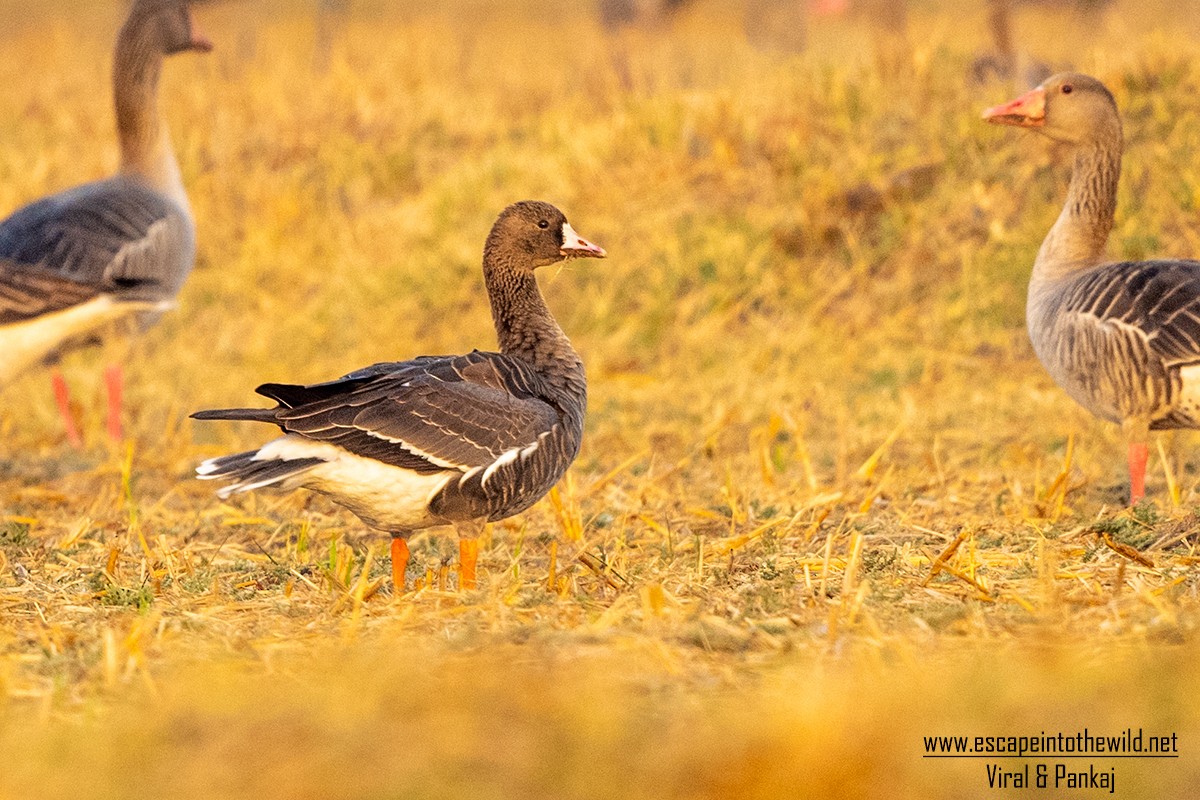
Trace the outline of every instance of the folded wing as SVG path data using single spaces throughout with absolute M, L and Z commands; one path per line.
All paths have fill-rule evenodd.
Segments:
M 0 223 L 0 257 L 19 264 L 35 267 L 106 292 L 140 300 L 156 300 L 172 296 L 182 284 L 194 261 L 195 248 L 193 227 L 185 212 L 171 200 L 128 178 L 115 178 L 72 189 L 30 204 Z
M 25 267 L 0 260 L 0 325 L 13 324 L 66 309 L 90 300 L 99 294 L 97 287 L 72 280 L 42 269 Z
M 265 384 L 257 391 L 281 403 L 276 409 L 200 412 L 198 419 L 251 419 L 277 424 L 284 432 L 335 445 L 352 454 L 423 473 L 453 470 L 464 472 L 493 465 L 508 452 L 536 445 L 540 436 L 551 431 L 562 419 L 559 410 L 537 395 L 538 377 L 524 364 L 501 354 L 476 352 L 462 357 L 432 358 L 366 368 L 337 381 L 309 386 Z
M 1065 310 L 1072 313 L 1081 324 L 1105 326 L 1118 353 L 1130 348 L 1147 349 L 1166 369 L 1200 362 L 1200 261 L 1148 261 L 1116 264 L 1095 272 L 1077 286 L 1067 301 Z

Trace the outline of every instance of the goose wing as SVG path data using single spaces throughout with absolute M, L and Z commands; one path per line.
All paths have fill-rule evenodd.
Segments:
M 99 293 L 96 287 L 66 278 L 56 273 L 37 268 L 24 267 L 0 260 L 0 325 L 8 325 L 69 308 L 95 297 Z
M 1200 362 L 1200 261 L 1148 261 L 1118 263 L 1092 273 L 1076 286 L 1067 300 L 1065 310 L 1071 313 L 1076 321 L 1093 329 L 1104 328 L 1118 347 L 1147 351 L 1157 357 L 1164 368 L 1171 368 Z
M 131 179 L 118 177 L 69 190 L 43 199 L 22 208 L 0 224 L 0 257 L 55 273 L 72 280 L 138 299 L 160 299 L 174 294 L 182 284 L 195 258 L 194 232 L 187 214 L 173 201 Z
M 501 354 L 475 352 L 462 357 L 422 358 L 409 362 L 375 365 L 328 383 L 307 386 L 265 384 L 256 391 L 280 403 L 279 407 L 258 412 L 201 412 L 197 417 L 251 419 L 278 424 L 285 432 L 337 446 L 359 456 L 423 473 L 451 470 L 468 471 L 494 464 L 506 453 L 537 444 L 539 435 L 549 432 L 562 419 L 558 410 L 539 395 L 540 378 L 521 362 Z

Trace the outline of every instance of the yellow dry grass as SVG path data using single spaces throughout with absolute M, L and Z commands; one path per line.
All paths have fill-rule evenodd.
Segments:
M 1026 273 L 1065 189 L 1063 156 L 1038 138 L 983 126 L 977 112 L 1018 87 L 969 84 L 968 65 L 983 43 L 982 8 L 916 4 L 907 42 L 874 34 L 863 18 L 814 24 L 807 56 L 753 51 L 743 41 L 738 10 L 712 3 L 666 28 L 604 38 L 582 4 L 450 2 L 433 11 L 410 4 L 358 2 L 324 58 L 315 52 L 311 4 L 222 3 L 197 12 L 219 51 L 170 63 L 163 91 L 200 232 L 200 260 L 175 312 L 131 347 L 115 344 L 65 361 L 91 446 L 77 454 L 64 445 L 43 372 L 4 390 L 0 428 L 0 797 L 962 797 L 986 793 L 984 763 L 922 761 L 921 736 L 1139 728 L 1179 732 L 1182 760 L 1120 763 L 1117 797 L 1195 797 L 1197 553 L 1200 466 L 1190 434 L 1170 438 L 1150 467 L 1153 506 L 1127 513 L 1120 435 L 1074 406 L 1037 366 L 1022 329 Z M 320 381 L 375 361 L 492 346 L 479 269 L 481 242 L 500 208 L 528 196 L 554 201 L 610 259 L 545 271 L 543 290 L 588 365 L 591 393 L 584 452 L 550 499 L 492 529 L 481 551 L 479 589 L 457 592 L 452 542 L 436 534 L 414 540 L 413 592 L 391 596 L 386 541 L 325 500 L 303 493 L 219 501 L 189 474 L 199 459 L 264 440 L 266 429 L 186 421 L 193 409 L 249 403 L 258 381 Z M 1041 56 L 1096 72 L 1115 89 L 1130 143 L 1112 250 L 1127 257 L 1200 254 L 1200 174 L 1194 161 L 1200 94 L 1193 30 L 1164 5 L 1125 2 L 1094 32 L 1051 10 L 1021 16 L 1021 40 Z M 105 86 L 117 4 L 0 4 L 0 210 L 112 170 L 117 159 Z M 99 365 L 127 356 L 129 448 L 103 443 Z

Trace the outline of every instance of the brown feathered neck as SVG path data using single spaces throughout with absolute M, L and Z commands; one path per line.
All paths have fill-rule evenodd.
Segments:
M 582 362 L 546 305 L 538 286 L 533 270 L 523 263 L 529 255 L 516 251 L 494 229 L 487 241 L 484 252 L 483 271 L 501 353 L 519 358 L 534 366 L 551 384 L 571 393 L 582 395 L 586 392 Z

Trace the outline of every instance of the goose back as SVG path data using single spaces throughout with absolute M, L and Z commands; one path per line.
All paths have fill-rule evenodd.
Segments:
M 0 224 L 0 257 L 82 284 L 86 284 L 125 301 L 153 301 L 172 298 L 182 286 L 193 265 L 195 254 L 195 230 L 188 210 L 134 177 L 118 176 L 61 192 L 25 206 Z

